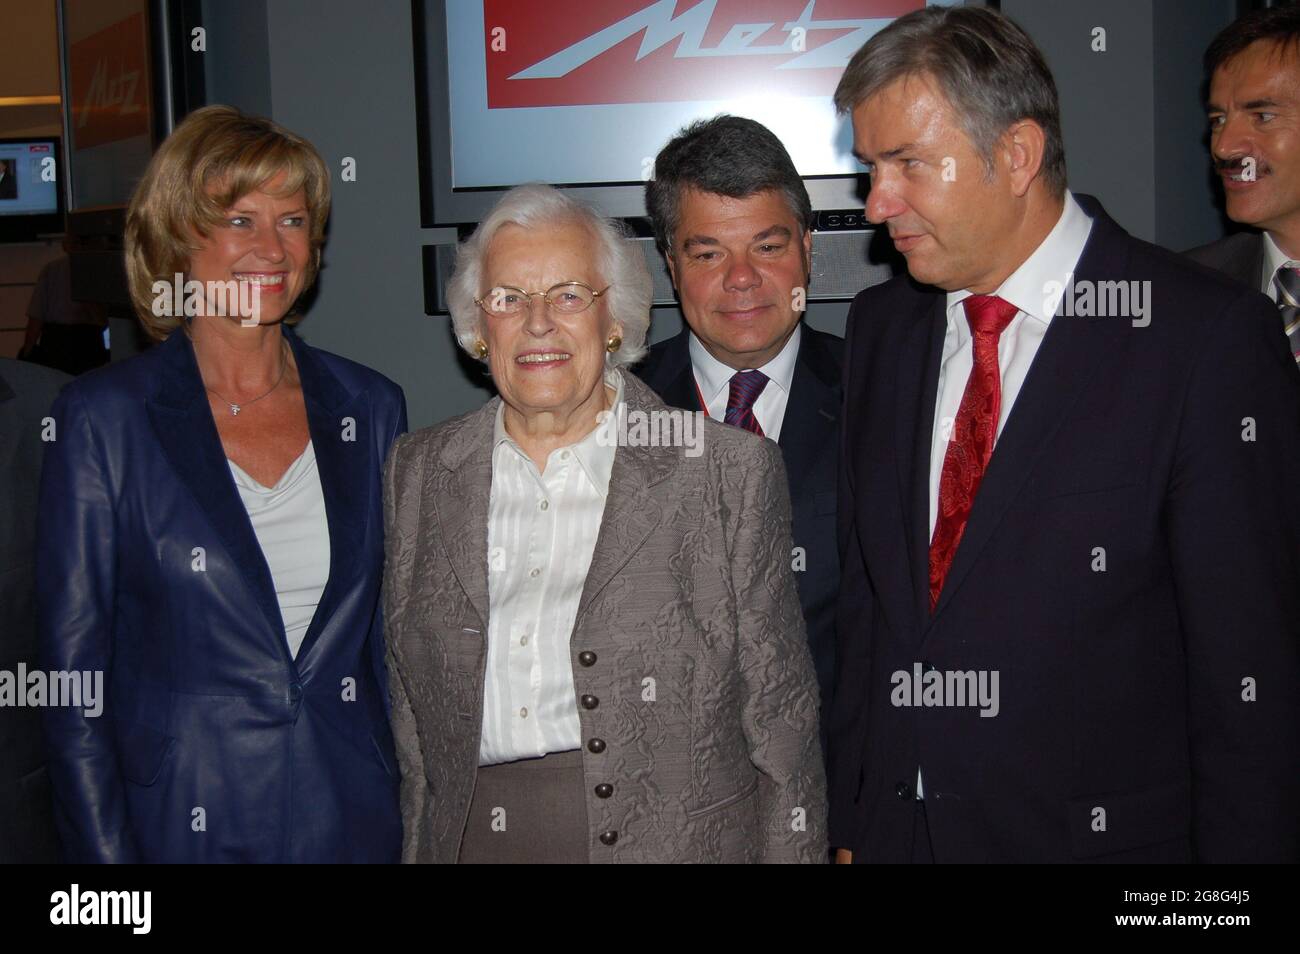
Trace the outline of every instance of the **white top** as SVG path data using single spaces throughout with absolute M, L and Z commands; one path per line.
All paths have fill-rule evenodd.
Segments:
M 802 330 L 801 322 L 795 328 L 784 347 L 771 361 L 757 369 L 770 379 L 754 403 L 753 413 L 766 438 L 778 441 L 792 383 Z M 724 421 L 730 390 L 730 382 L 736 371 L 713 356 L 692 332 L 689 338 L 689 350 L 696 383 L 705 403 L 705 409 L 709 417 L 719 421 Z
M 1263 232 L 1264 254 L 1263 259 L 1263 274 L 1261 278 L 1261 290 L 1276 303 L 1279 299 L 1280 294 L 1275 283 L 1275 277 L 1279 268 L 1290 265 L 1295 268 L 1295 263 L 1277 244 L 1269 232 Z
M 296 657 L 323 593 L 330 571 L 330 542 L 327 516 L 313 445 L 310 440 L 303 452 L 289 467 L 274 487 L 269 488 L 259 483 L 232 461 L 228 461 L 237 488 L 268 565 L 274 584 L 291 656 Z
M 581 734 L 569 643 L 601 524 L 617 443 L 596 438 L 602 428 L 617 427 L 618 413 L 575 444 L 551 451 L 542 472 L 505 430 L 503 403 L 495 421 L 488 526 L 489 621 L 479 765 L 489 765 L 580 748 Z M 604 382 L 616 391 L 613 408 L 620 412 L 625 388 L 620 371 L 608 370 Z
M 1001 389 L 1000 414 L 995 435 L 995 447 L 1053 316 L 1047 312 L 1049 283 L 1056 282 L 1064 289 L 1076 268 L 1091 229 L 1092 221 L 1067 191 L 1061 218 L 1035 251 L 992 293 L 1016 306 L 1020 310 L 999 338 L 998 355 Z M 972 337 L 962 302 L 973 293 L 964 289 L 946 294 L 946 326 L 933 424 L 929 479 L 929 509 L 931 538 L 937 521 L 937 504 L 943 463 L 952 429 L 973 364 Z

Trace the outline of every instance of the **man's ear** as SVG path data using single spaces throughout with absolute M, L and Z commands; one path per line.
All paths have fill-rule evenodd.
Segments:
M 1017 197 L 1023 197 L 1041 170 L 1045 148 L 1045 132 L 1035 120 L 1023 119 L 1012 125 L 1003 136 L 1002 145 L 1007 165 L 1007 171 L 1013 193 Z
M 810 229 L 805 228 L 803 234 L 804 269 L 806 278 L 805 283 L 810 282 L 811 274 L 812 233 Z
M 671 251 L 670 251 L 665 254 L 665 259 L 672 283 L 675 289 L 677 288 L 677 282 L 675 268 L 675 258 Z

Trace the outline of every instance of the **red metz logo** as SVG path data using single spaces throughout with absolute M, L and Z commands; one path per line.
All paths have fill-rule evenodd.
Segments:
M 47 153 L 51 151 L 51 147 L 47 144 L 34 144 L 29 146 L 29 153 Z
M 483 0 L 489 108 L 688 101 L 776 96 L 830 96 L 849 58 L 871 36 L 891 20 L 926 5 L 924 0 L 610 0 L 595 5 L 587 0 Z

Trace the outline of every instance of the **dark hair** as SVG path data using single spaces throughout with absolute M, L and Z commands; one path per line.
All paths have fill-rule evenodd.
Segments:
M 1300 53 L 1300 6 L 1283 6 L 1252 11 L 1231 23 L 1216 36 L 1205 53 L 1205 70 L 1207 78 L 1211 78 L 1217 69 L 1258 41 L 1270 41 L 1281 47 L 1289 45 L 1295 47 Z
M 849 62 L 833 96 L 838 112 L 847 113 L 892 83 L 905 77 L 927 75 L 934 78 L 991 174 L 996 143 L 1011 124 L 1024 119 L 1036 121 L 1045 134 L 1042 174 L 1053 194 L 1060 196 L 1066 188 L 1066 166 L 1057 89 L 1045 60 L 1027 33 L 1009 18 L 988 8 L 929 6 L 899 18 L 865 43 Z
M 788 153 L 778 138 L 762 124 L 746 118 L 723 114 L 707 120 L 699 120 L 682 129 L 656 156 L 653 178 L 646 184 L 646 206 L 652 222 L 656 242 L 664 255 L 671 256 L 673 238 L 679 225 L 681 195 L 687 188 L 741 200 L 765 191 L 779 191 L 805 231 L 812 230 L 813 212 L 807 190 Z

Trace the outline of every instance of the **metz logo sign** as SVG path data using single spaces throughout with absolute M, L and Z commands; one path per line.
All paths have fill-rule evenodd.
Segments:
M 613 0 L 594 5 L 587 0 L 484 0 L 484 26 L 489 108 L 712 100 L 772 96 L 830 96 L 848 59 L 863 43 L 893 19 L 925 5 L 925 0 Z
M 143 14 L 136 13 L 72 44 L 69 55 L 69 81 L 75 146 L 81 149 L 149 134 L 148 70 L 145 58 L 147 35 Z

